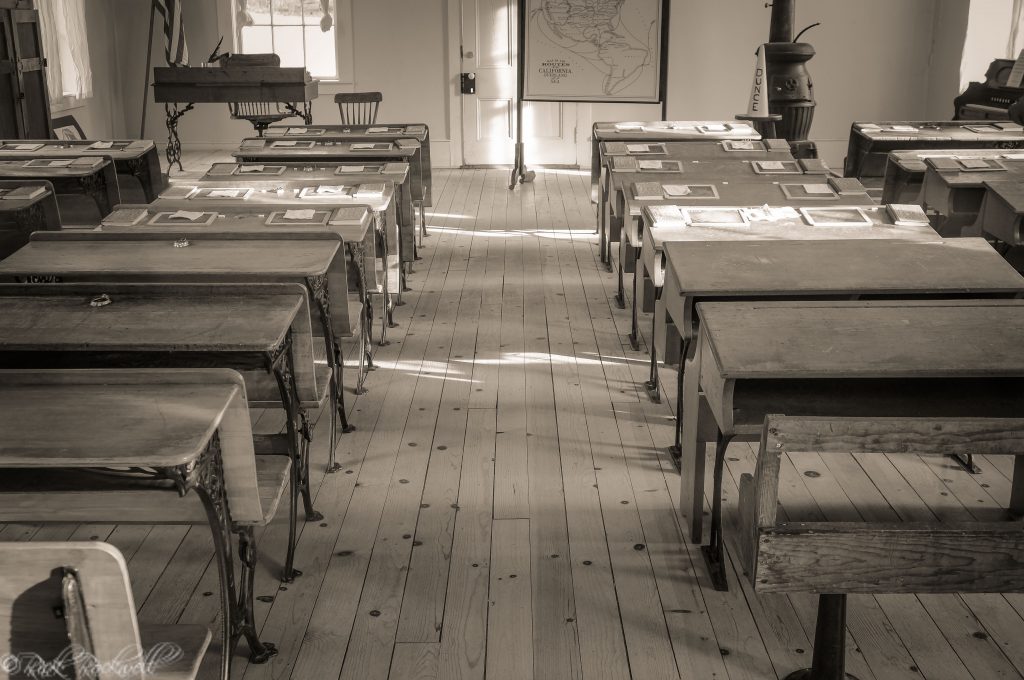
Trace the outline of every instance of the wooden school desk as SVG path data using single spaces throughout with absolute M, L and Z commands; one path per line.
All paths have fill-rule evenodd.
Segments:
M 809 216 L 829 206 L 798 208 L 790 206 L 774 207 L 760 206 L 746 208 L 725 208 L 731 211 L 739 210 L 753 216 L 747 226 L 658 226 L 651 215 L 651 206 L 645 207 L 641 256 L 634 279 L 634 300 L 640 299 L 640 304 L 649 299 L 654 301 L 650 377 L 645 385 L 652 399 L 660 401 L 660 387 L 657 369 L 659 352 L 670 361 L 675 361 L 675 355 L 667 356 L 669 348 L 664 341 L 665 333 L 658 318 L 663 318 L 659 305 L 667 266 L 665 246 L 673 242 L 698 243 L 710 241 L 850 240 L 871 239 L 919 241 L 937 241 L 939 237 L 920 210 L 919 219 L 916 223 L 896 224 L 885 206 L 834 206 L 841 212 L 855 214 L 862 222 L 845 226 L 816 226 L 819 217 L 813 225 Z M 678 210 L 701 210 L 705 207 L 673 206 Z M 638 324 L 637 308 L 634 304 L 634 323 Z M 634 330 L 639 335 L 639 325 Z
M 205 524 L 210 527 L 221 595 L 221 680 L 229 680 L 234 645 L 243 635 L 249 644 L 251 662 L 264 663 L 277 653 L 273 645 L 261 641 L 253 618 L 252 572 L 258 560 L 253 527 L 267 525 L 275 513 L 289 474 L 289 460 L 275 456 L 255 456 L 244 383 L 238 372 L 221 369 L 110 369 L 79 371 L 0 370 L 0 430 L 5 444 L 0 453 L 0 522 L 146 524 Z M 238 535 L 240 576 L 236 583 L 231 534 Z M 131 469 L 132 474 L 108 474 L 96 468 Z
M 341 193 L 321 193 L 319 189 L 322 185 L 314 181 L 218 180 L 189 180 L 173 184 L 151 207 L 167 212 L 164 217 L 169 222 L 175 222 L 180 211 L 203 212 L 205 221 L 216 220 L 220 214 L 245 215 L 250 224 L 262 218 L 264 231 L 268 226 L 299 226 L 302 222 L 338 233 L 362 219 L 362 211 L 369 208 L 373 217 L 373 232 L 362 231 L 363 279 L 365 293 L 381 296 L 382 343 L 388 327 L 395 327 L 393 308 L 400 301 L 403 273 L 396 247 L 399 237 L 393 184 L 388 181 L 373 182 L 385 186 L 382 194 L 364 197 L 348 193 L 354 189 L 353 183 L 328 185 L 343 188 Z M 298 216 L 297 210 L 314 210 L 312 218 Z M 348 231 L 350 241 L 356 244 L 352 231 Z
M 761 136 L 748 122 L 733 121 L 658 121 L 636 122 L 595 122 L 592 127 L 591 142 L 592 149 L 591 172 L 591 183 L 592 193 L 597 190 L 603 165 L 600 146 L 602 142 L 652 142 L 667 141 L 690 142 L 730 140 L 760 140 Z
M 46 230 L 60 230 L 62 225 L 55 194 L 51 183 L 41 180 L 0 180 L 0 259 L 4 258 L 27 243 L 32 232 Z
M 101 217 L 106 215 L 120 202 L 120 198 L 115 169 L 112 161 L 99 157 L 83 157 L 79 158 L 46 158 L 15 160 L 0 160 L 0 179 L 15 180 L 44 180 L 51 183 L 55 192 L 58 196 L 66 194 L 83 194 L 94 201 Z
M 380 141 L 369 140 L 353 141 L 342 139 L 287 139 L 249 138 L 242 141 L 238 151 L 232 153 L 238 162 L 348 162 L 363 163 L 386 162 L 409 162 L 411 169 L 411 189 L 413 202 L 420 201 L 421 232 L 425 233 L 425 213 L 423 207 L 429 193 L 422 173 L 415 171 L 417 160 L 420 156 L 422 145 L 415 138 L 403 138 L 393 141 L 386 140 Z
M 882 204 L 895 203 L 918 203 L 927 167 L 926 160 L 933 158 L 949 158 L 972 159 L 999 158 L 1005 155 L 1013 156 L 1015 152 L 1001 149 L 965 149 L 920 149 L 890 152 L 887 159 L 881 198 Z
M 265 133 L 265 137 L 273 139 L 311 139 L 326 138 L 345 141 L 368 141 L 385 140 L 396 142 L 400 139 L 414 139 L 420 143 L 419 151 L 411 161 L 414 175 L 419 175 L 416 183 L 419 188 L 414 198 L 420 208 L 432 206 L 432 170 L 429 127 L 423 123 L 389 123 L 370 125 L 349 125 L 333 124 L 312 126 L 290 126 L 282 124 L 270 126 Z
M 692 363 L 684 378 L 681 511 L 691 522 L 691 539 L 700 540 L 696 529 L 704 500 L 704 443 L 717 438 L 712 501 L 711 544 L 704 551 L 717 589 L 726 587 L 721 527 L 721 487 L 725 451 L 731 440 L 758 438 L 767 414 L 840 417 L 954 417 L 1015 418 L 1024 406 L 1024 356 L 1018 351 L 1024 341 L 1024 301 L 1015 300 L 906 301 L 700 302 L 696 308 L 700 323 Z M 921 273 L 915 268 L 909 273 L 911 278 Z
M 344 320 L 348 336 L 359 336 L 359 368 L 355 393 L 361 394 L 367 371 L 372 369 L 372 311 L 367 294 L 368 281 L 380 280 L 382 273 L 380 262 L 374 255 L 374 234 L 369 228 L 369 212 L 365 211 L 358 222 L 340 224 L 287 224 L 271 227 L 267 226 L 269 211 L 251 206 L 239 206 L 218 211 L 216 216 L 206 213 L 191 223 L 169 217 L 174 213 L 156 206 L 136 206 L 124 205 L 109 216 L 96 231 L 112 234 L 174 234 L 178 235 L 199 234 L 209 237 L 218 235 L 230 238 L 238 234 L 253 234 L 265 237 L 288 238 L 296 234 L 334 234 L 342 243 L 352 268 L 346 306 L 333 313 L 347 315 Z M 386 328 L 382 320 L 382 331 Z
M 600 236 L 602 261 L 608 264 L 609 251 L 608 244 L 620 241 L 621 217 L 610 208 L 613 181 L 619 173 L 659 174 L 664 170 L 688 161 L 753 160 L 766 160 L 793 161 L 788 142 L 784 140 L 724 140 L 720 141 L 674 142 L 604 142 L 600 143 L 601 163 L 597 200 L 598 204 L 598 232 Z M 659 165 L 663 168 L 642 167 L 645 165 Z
M 620 243 L 617 302 L 621 308 L 625 308 L 624 273 L 633 273 L 632 320 L 630 339 L 634 349 L 639 349 L 639 336 L 637 324 L 639 310 L 652 312 L 659 292 L 641 266 L 643 230 L 643 208 L 650 205 L 703 206 L 772 206 L 813 207 L 874 205 L 865 188 L 857 180 L 841 178 L 821 178 L 813 175 L 808 181 L 801 175 L 788 181 L 784 180 L 769 183 L 705 182 L 681 183 L 690 192 L 689 196 L 667 196 L 663 185 L 672 186 L 676 182 L 659 182 L 661 199 L 638 198 L 634 182 L 623 190 L 625 227 Z
M 1024 187 L 1019 180 L 990 182 L 986 180 L 984 184 L 986 190 L 975 226 L 984 234 L 999 241 L 1001 251 L 1024 244 Z
M 266 392 L 272 392 L 271 406 L 285 411 L 287 433 L 280 451 L 292 461 L 289 537 L 282 579 L 289 583 L 297 574 L 294 565 L 298 500 L 303 500 L 307 521 L 321 521 L 324 515 L 314 510 L 309 484 L 309 456 L 310 424 L 302 403 L 316 403 L 321 392 L 317 380 L 307 292 L 297 284 L 200 285 L 192 284 L 0 284 L 0 316 L 6 320 L 0 327 L 0 368 L 67 369 L 120 368 L 221 368 L 237 370 L 245 376 L 250 404 Z M 273 384 L 272 390 L 260 389 L 260 384 Z M 330 380 L 322 376 L 323 393 Z
M 679 453 L 684 371 L 692 364 L 691 352 L 698 325 L 695 306 L 700 301 L 737 301 L 794 297 L 804 299 L 929 296 L 1014 297 L 1024 296 L 1024 280 L 981 238 L 967 238 L 932 241 L 874 240 L 711 241 L 666 243 L 664 249 L 664 284 L 655 317 L 655 348 L 674 363 L 679 360 L 676 409 L 677 421 L 674 457 Z
M 812 159 L 797 160 L 771 158 L 750 160 L 726 160 L 720 159 L 675 161 L 671 160 L 661 160 L 664 170 L 653 171 L 629 168 L 615 169 L 607 173 L 606 186 L 607 195 L 605 223 L 612 227 L 604 229 L 610 240 L 615 238 L 613 230 L 617 224 L 620 228 L 625 222 L 625 197 L 636 182 L 657 182 L 664 184 L 706 183 L 710 182 L 763 183 L 768 184 L 789 180 L 799 183 L 823 183 L 829 176 L 829 171 L 820 160 Z M 618 157 L 612 157 L 613 168 L 619 160 L 628 160 Z M 609 242 L 607 257 L 610 268 L 611 247 Z M 651 158 L 655 163 L 661 159 Z
M 852 126 L 844 171 L 844 176 L 862 179 L 868 177 L 885 177 L 887 157 L 891 151 L 922 149 L 975 149 L 990 148 L 1003 149 L 1024 148 L 1024 128 L 1018 124 L 1005 121 L 934 121 L 930 122 L 855 122 Z
M 948 236 L 959 236 L 963 228 L 972 225 L 976 222 L 986 191 L 985 182 L 1024 182 L 1024 152 L 987 158 L 934 158 L 926 160 L 926 171 L 921 193 L 921 202 L 924 207 L 935 211 L 944 218 L 938 226 L 940 232 Z
M 108 233 L 87 231 L 83 232 L 37 232 L 29 244 L 0 263 L 0 279 L 58 278 L 66 282 L 95 281 L 147 282 L 256 283 L 298 282 L 305 286 L 315 306 L 326 349 L 327 361 L 332 363 L 332 388 L 337 396 L 337 410 L 344 432 L 351 432 L 344 403 L 343 361 L 340 355 L 340 339 L 356 332 L 357 319 L 350 319 L 347 301 L 348 279 L 345 253 L 337 234 L 325 232 L 297 232 L 285 238 L 275 233 L 204 234 L 200 233 Z M 185 238 L 188 246 L 176 247 Z
M 102 157 L 112 160 L 118 175 L 133 177 L 139 183 L 147 201 L 153 201 L 165 185 L 156 146 L 152 140 L 10 140 L 0 141 L 0 160 L 19 160 L 41 158 L 58 158 Z
M 396 198 L 396 208 L 400 235 L 399 252 L 403 264 L 416 260 L 416 219 L 411 192 L 410 165 L 403 162 L 346 163 L 317 161 L 313 162 L 282 162 L 269 164 L 257 163 L 214 163 L 201 179 L 209 181 L 228 179 L 239 180 L 279 180 L 283 181 L 304 180 L 327 184 L 331 182 L 374 182 L 384 180 L 394 183 Z

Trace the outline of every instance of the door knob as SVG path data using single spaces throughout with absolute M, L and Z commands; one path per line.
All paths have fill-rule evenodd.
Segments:
M 475 73 L 461 73 L 460 83 L 461 87 L 461 94 L 476 94 L 476 78 Z

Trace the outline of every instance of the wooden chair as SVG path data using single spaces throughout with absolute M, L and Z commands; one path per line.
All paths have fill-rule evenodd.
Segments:
M 247 102 L 232 102 L 228 103 L 231 119 L 250 121 L 260 138 L 269 126 L 296 114 L 284 107 L 278 102 L 256 101 Z M 252 67 L 280 67 L 280 57 L 276 54 L 242 54 L 226 56 L 221 62 L 221 66 Z
M 1024 419 L 842 418 L 767 416 L 762 433 L 755 475 L 743 474 L 740 481 L 739 512 L 741 564 L 757 593 L 804 592 L 819 593 L 819 602 L 812 667 L 789 674 L 785 680 L 845 680 L 846 593 L 1003 593 L 1024 591 L 1024 535 L 1019 521 L 1024 499 Z M 946 523 L 936 522 L 843 523 L 777 521 L 780 457 L 791 452 L 835 453 L 964 454 L 1015 455 L 1015 459 L 1008 521 Z
M 65 677 L 90 678 L 97 680 L 147 680 L 195 678 L 211 639 L 207 626 L 182 624 L 163 625 L 139 624 L 125 560 L 114 546 L 98 542 L 0 543 L 0 570 L 5 576 L 0 582 L 0 639 L 10 644 L 0 652 L 15 657 L 20 654 L 37 655 L 45 662 L 54 662 L 69 644 L 84 654 L 68 662 L 74 668 L 62 668 Z M 133 673 L 115 672 L 114 659 L 126 662 L 149 659 L 157 661 L 153 665 L 143 664 Z
M 339 93 L 335 95 L 334 100 L 338 105 L 342 124 L 347 125 L 372 125 L 376 123 L 379 106 L 382 100 L 382 92 L 355 92 L 351 93 Z

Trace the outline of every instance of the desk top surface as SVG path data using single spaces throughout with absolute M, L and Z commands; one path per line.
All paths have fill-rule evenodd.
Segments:
M 52 200 L 53 194 L 52 186 L 44 180 L 0 180 L 0 212 L 18 212 L 48 199 Z M 40 187 L 44 190 L 35 196 L 13 198 L 10 192 L 23 187 Z
M 201 179 L 203 181 L 221 181 L 226 178 L 240 181 L 249 178 L 256 180 L 274 179 L 285 180 L 296 180 L 305 179 L 322 182 L 326 180 L 343 181 L 371 181 L 389 180 L 399 184 L 405 182 L 409 175 L 410 167 L 407 162 L 387 162 L 365 163 L 317 161 L 308 163 L 300 162 L 274 163 L 214 163 Z
M 1024 376 L 1024 301 L 988 301 L 757 302 L 699 303 L 697 309 L 711 350 L 724 379 L 811 378 L 967 378 Z
M 149 291 L 109 293 L 111 303 L 96 308 L 89 303 L 96 297 L 81 294 L 27 295 L 6 295 L 0 286 L 0 315 L 5 321 L 0 327 L 0 351 L 203 351 L 266 352 L 280 346 L 297 313 L 303 308 L 303 295 L 297 292 L 218 295 Z
M 348 125 L 336 124 L 301 126 L 279 124 L 270 126 L 264 133 L 266 138 L 314 139 L 318 138 L 339 139 L 384 139 L 414 138 L 423 143 L 428 137 L 428 127 L 421 123 L 382 123 L 371 125 Z
M 682 205 L 737 205 L 801 206 L 822 207 L 841 205 L 858 205 L 869 206 L 875 204 L 865 190 L 855 193 L 840 193 L 815 175 L 805 181 L 799 181 L 799 177 L 791 181 L 767 182 L 744 182 L 740 181 L 719 183 L 707 182 L 659 182 L 659 184 L 690 186 L 691 196 L 664 196 L 660 198 L 636 198 L 634 189 L 625 192 L 626 212 L 632 216 L 640 214 L 644 205 L 655 204 Z M 830 188 L 828 193 L 807 193 L 806 186 L 815 187 L 814 191 L 824 191 L 824 187 Z
M 645 243 L 651 241 L 656 249 L 671 241 L 738 241 L 893 239 L 917 241 L 937 241 L 941 238 L 927 222 L 898 225 L 893 222 L 885 206 L 823 206 L 827 211 L 835 210 L 845 214 L 851 211 L 868 218 L 863 224 L 840 226 L 814 226 L 804 216 L 804 211 L 813 211 L 814 207 L 796 210 L 790 207 L 774 208 L 752 207 L 738 209 L 761 219 L 752 219 L 747 225 L 707 226 L 691 224 L 687 226 L 657 226 L 650 215 L 651 206 L 645 206 Z M 701 207 L 679 207 L 683 210 L 709 211 L 736 210 L 725 206 Z
M 197 459 L 211 439 L 230 404 L 239 395 L 240 385 L 224 380 L 222 371 L 211 371 L 210 383 L 176 384 L 167 371 L 151 373 L 152 381 L 135 384 L 80 383 L 77 379 L 84 374 L 100 374 L 108 371 L 47 371 L 39 372 L 68 377 L 66 381 L 47 384 L 0 379 L 0 467 L 64 467 L 129 466 L 168 467 L 182 465 Z M 140 381 L 145 380 L 150 371 L 136 371 Z
M 679 283 L 681 294 L 694 297 L 708 296 L 799 295 L 869 292 L 873 294 L 934 293 L 1024 293 L 1024 279 L 982 238 L 956 238 L 922 242 L 881 240 L 777 241 L 666 242 L 664 247 L 666 267 Z
M 1022 153 L 1001 149 L 978 149 L 964 148 L 962 149 L 930 149 L 898 150 L 889 152 L 888 162 L 905 171 L 916 173 L 924 173 L 927 167 L 927 159 L 939 158 L 966 159 L 974 159 L 1001 158 L 1018 156 Z
M 749 123 L 733 120 L 731 121 L 663 121 L 631 122 L 595 122 L 593 126 L 593 136 L 595 141 L 615 140 L 702 140 L 745 139 L 758 140 L 762 138 Z
M 636 142 L 632 143 L 617 141 L 602 142 L 600 146 L 605 163 L 610 166 L 617 161 L 612 159 L 628 158 L 658 160 L 740 160 L 761 159 L 794 160 L 787 142 L 782 142 L 785 147 L 769 148 L 767 141 L 749 140 L 723 140 L 717 141 L 675 142 L 669 141 Z M 648 146 L 650 151 L 629 151 L 629 146 Z M 767 140 L 775 144 L 780 140 Z
M 824 183 L 828 175 L 826 170 L 818 170 L 804 171 L 796 161 L 777 161 L 782 163 L 782 169 L 766 171 L 760 161 L 740 160 L 683 161 L 678 171 L 616 171 L 609 174 L 609 185 L 615 191 L 621 191 L 633 182 L 659 182 L 665 184 L 684 184 L 699 181 L 703 183 L 730 181 L 752 183 L 792 182 L 797 183 Z
M 17 177 L 34 178 L 86 177 L 97 174 L 110 165 L 111 161 L 99 156 L 82 156 L 75 158 L 59 158 L 43 157 L 36 159 L 0 160 L 0 177 L 17 178 Z
M 1018 217 L 1024 214 L 1024 183 L 1017 181 L 991 181 L 986 179 L 984 185 L 988 191 L 988 195 L 1002 200 L 1012 211 L 1017 213 Z
M 854 134 L 871 141 L 960 141 L 969 142 L 1002 141 L 1024 141 L 1024 126 L 1006 121 L 914 121 L 912 122 L 855 122 L 852 129 Z
M 341 245 L 338 240 L 273 238 L 263 239 L 193 238 L 190 246 L 182 248 L 174 247 L 174 237 L 142 238 L 135 240 L 126 234 L 123 239 L 53 240 L 32 241 L 0 263 L 0 275 L 81 275 L 179 276 L 184 275 L 205 276 L 304 277 L 326 274 Z
M 340 176 L 324 180 L 313 178 L 281 179 L 235 177 L 176 180 L 151 203 L 154 208 L 182 208 L 188 210 L 222 209 L 245 205 L 276 206 L 295 208 L 322 206 L 365 206 L 374 211 L 386 210 L 394 200 L 395 190 L 394 182 L 381 176 L 369 178 L 349 178 Z M 381 193 L 358 194 L 358 188 L 370 185 L 378 185 L 377 189 L 384 188 Z M 232 190 L 242 190 L 237 196 L 217 195 Z
M 987 181 L 998 182 L 1006 181 L 1013 182 L 1020 182 L 1024 177 L 1024 155 L 1020 160 L 990 159 L 999 163 L 1001 167 L 978 171 L 959 169 L 949 169 L 938 167 L 930 161 L 926 162 L 926 171 L 927 181 L 937 180 L 940 185 L 952 188 L 982 188 Z
M 45 158 L 63 158 L 85 156 L 107 156 L 117 159 L 134 159 L 156 149 L 152 140 L 126 140 L 122 139 L 102 140 L 55 140 L 51 139 L 23 140 L 0 140 L 0 158 Z
M 266 158 L 290 158 L 294 157 L 325 158 L 393 158 L 408 161 L 419 153 L 421 146 L 418 140 L 409 138 L 409 146 L 401 146 L 389 140 L 385 140 L 378 143 L 358 141 L 307 139 L 288 140 L 280 139 L 252 138 L 243 140 L 238 150 L 231 152 L 234 157 L 249 157 L 258 156 Z M 359 148 L 373 143 L 375 148 Z

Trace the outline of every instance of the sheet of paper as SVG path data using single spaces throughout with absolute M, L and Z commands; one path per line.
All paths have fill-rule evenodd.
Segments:
M 614 128 L 621 131 L 626 130 L 634 130 L 632 131 L 640 130 L 644 127 L 643 123 L 639 122 L 622 122 L 614 124 Z
M 263 165 L 242 165 L 238 168 L 240 173 L 253 173 L 264 172 L 265 166 Z
M 276 148 L 285 147 L 295 147 L 298 143 L 295 141 L 274 141 L 271 146 Z
M 650 149 L 649 145 L 645 144 L 626 144 L 626 148 L 628 152 L 635 153 L 639 153 L 648 152 Z
M 244 191 L 240 189 L 214 189 L 209 192 L 208 196 L 211 198 L 236 198 Z
M 784 170 L 786 165 L 781 161 L 761 161 L 758 166 L 763 170 Z
M 754 142 L 750 140 L 741 140 L 729 143 L 729 148 L 733 150 L 754 150 Z
M 799 213 L 795 208 L 789 207 L 776 207 L 774 208 L 768 208 L 766 212 L 769 215 L 770 219 L 776 220 L 793 219 L 799 217 Z
M 915 126 L 907 125 L 894 125 L 890 127 L 892 131 L 901 132 L 916 132 L 919 130 Z
M 321 185 L 316 188 L 315 193 L 319 195 L 337 195 L 346 193 L 347 187 L 343 185 Z
M 37 150 L 43 147 L 43 144 L 14 144 L 13 147 L 15 150 L 22 151 L 32 151 Z
M 984 159 L 961 159 L 960 162 L 961 166 L 968 169 L 978 169 L 991 167 L 988 161 Z
M 315 211 L 311 209 L 292 209 L 284 211 L 283 219 L 294 220 L 312 220 L 315 214 Z
M 386 127 L 367 127 L 367 133 L 376 134 L 382 133 L 386 133 L 390 130 Z
M 692 192 L 691 188 L 687 185 L 683 185 L 665 184 L 663 188 L 665 195 L 671 197 L 681 197 L 690 195 Z
M 1009 153 L 1005 154 L 1002 154 L 1001 158 L 1007 160 L 1024 160 L 1024 153 Z
M 701 126 L 703 127 L 701 128 L 708 132 L 723 132 L 727 130 L 727 126 L 720 124 L 709 124 Z
M 306 134 L 306 128 L 302 127 L 291 127 L 286 130 L 286 135 L 299 135 Z
M 661 161 L 655 160 L 640 160 L 637 165 L 638 168 L 642 170 L 658 170 L 662 169 L 662 165 Z
M 72 163 L 73 159 L 58 159 L 56 160 L 51 160 L 47 163 L 49 167 L 69 167 Z
M 834 193 L 828 184 L 804 184 L 803 187 L 805 192 L 810 195 L 831 195 Z
M 87 147 L 89 149 L 108 149 L 113 147 L 113 141 L 97 141 Z
M 365 171 L 365 166 L 359 165 L 361 166 L 339 166 L 337 170 L 340 173 L 361 173 Z
M 375 148 L 375 143 L 353 143 L 350 147 L 354 150 L 371 150 Z
M 191 221 L 195 221 L 203 217 L 204 213 L 200 211 L 191 211 L 179 210 L 168 215 L 168 219 L 174 219 Z

